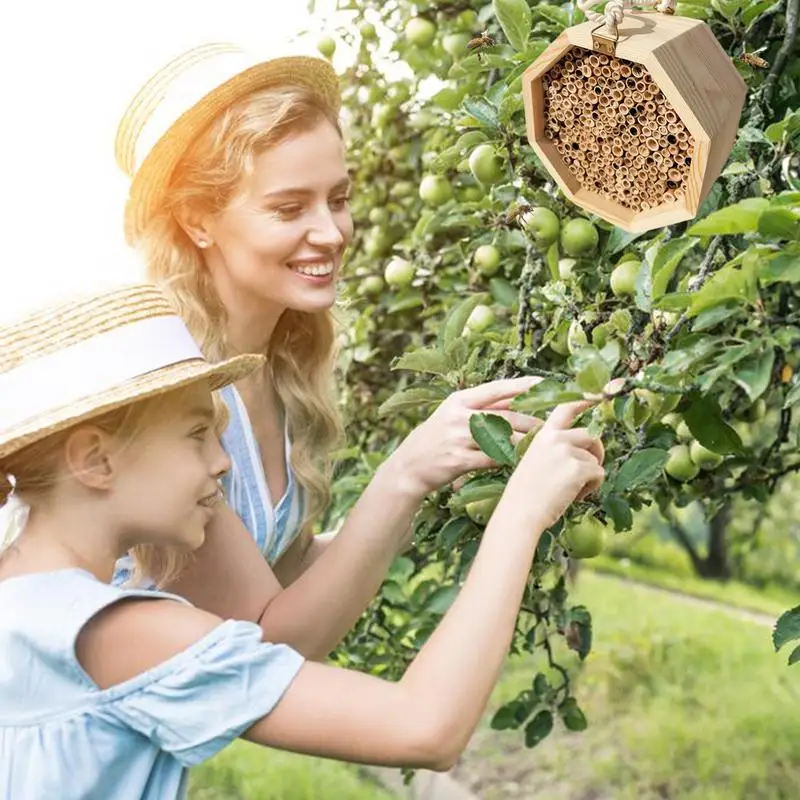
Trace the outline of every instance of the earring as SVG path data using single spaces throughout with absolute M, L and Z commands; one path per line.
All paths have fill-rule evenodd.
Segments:
M 204 249 L 208 247 L 210 243 L 207 240 L 203 239 L 199 239 L 197 242 L 197 246 L 202 249 Z

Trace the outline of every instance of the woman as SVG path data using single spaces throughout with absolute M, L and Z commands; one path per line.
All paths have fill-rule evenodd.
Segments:
M 342 434 L 333 388 L 336 282 L 354 228 L 348 202 L 351 189 L 338 117 L 340 106 L 338 80 L 330 64 L 318 58 L 288 57 L 255 63 L 231 45 L 206 45 L 171 62 L 143 87 L 120 122 L 116 145 L 117 161 L 132 180 L 126 211 L 126 238 L 144 253 L 150 279 L 167 284 L 184 319 L 210 359 L 246 352 L 265 353 L 267 366 L 223 393 L 231 420 L 222 440 L 234 464 L 224 486 L 228 503 L 210 524 L 206 543 L 193 562 L 170 587 L 200 607 L 220 615 L 258 620 L 275 641 L 285 641 L 309 657 L 323 657 L 340 641 L 376 593 L 392 560 L 407 546 L 414 516 L 424 496 L 470 471 L 493 465 L 472 441 L 468 420 L 473 411 L 490 409 L 510 420 L 518 439 L 538 424 L 537 419 L 508 411 L 511 399 L 531 385 L 532 379 L 497 381 L 453 394 L 384 461 L 337 535 L 312 536 L 312 526 L 330 500 L 330 453 Z

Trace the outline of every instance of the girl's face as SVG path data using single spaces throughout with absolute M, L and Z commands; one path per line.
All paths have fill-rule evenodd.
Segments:
M 344 145 L 338 131 L 327 121 L 322 121 L 311 130 L 294 135 L 256 157 L 253 174 L 243 181 L 239 192 L 226 209 L 206 226 L 213 246 L 207 253 L 208 264 L 217 290 L 226 306 L 268 309 L 279 314 L 286 309 L 315 313 L 330 308 L 336 300 L 335 283 L 345 249 L 352 238 L 353 224 L 349 206 L 350 184 L 345 159 Z
M 230 468 L 230 462 L 221 445 L 214 426 L 214 411 L 211 394 L 206 385 L 197 385 L 167 396 L 160 402 L 144 430 L 127 446 L 120 450 L 117 456 L 119 471 L 114 487 L 116 521 L 128 547 L 138 544 L 154 544 L 174 546 L 191 550 L 198 548 L 204 542 L 204 531 L 214 513 L 219 497 L 218 479 Z

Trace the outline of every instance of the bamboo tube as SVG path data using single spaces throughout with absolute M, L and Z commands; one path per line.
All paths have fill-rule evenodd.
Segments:
M 683 179 L 683 174 L 678 170 L 673 168 L 669 171 L 668 175 L 670 179 L 676 183 L 680 183 Z
M 654 101 L 650 100 L 645 103 L 645 109 L 648 114 L 652 114 L 656 112 L 656 105 Z
M 616 103 L 620 102 L 623 97 L 623 93 L 617 88 L 611 89 L 611 96 Z
M 607 79 L 612 77 L 612 71 L 610 66 L 606 65 L 600 68 L 600 75 Z
M 639 65 L 637 64 L 632 66 L 632 74 L 637 80 L 643 77 L 646 71 Z
M 659 147 L 660 147 L 662 151 L 668 151 L 669 145 L 669 143 L 666 138 L 667 137 L 663 137 L 659 139 Z
M 598 54 L 593 54 L 588 57 L 588 62 L 591 66 L 595 68 L 601 66 L 600 58 Z
M 625 78 L 630 77 L 632 73 L 630 65 L 625 64 L 621 64 L 619 68 L 620 74 Z

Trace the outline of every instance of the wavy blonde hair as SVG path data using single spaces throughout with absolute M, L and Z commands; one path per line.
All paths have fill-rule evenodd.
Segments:
M 128 447 L 159 416 L 183 402 L 183 390 L 179 389 L 170 393 L 127 405 L 42 439 L 3 459 L 0 463 L 0 508 L 12 493 L 29 509 L 35 509 L 55 488 L 63 473 L 64 467 L 63 456 L 66 442 L 75 430 L 86 425 L 97 427 L 117 439 L 118 448 Z M 185 550 L 156 544 L 141 544 L 132 548 L 131 553 L 134 564 L 134 571 L 129 583 L 135 584 L 147 577 L 161 587 L 176 579 L 184 568 L 189 554 Z M 0 531 L 0 559 L 11 546 L 17 535 L 22 532 L 23 526 L 13 527 L 7 531 Z M 218 416 L 215 422 L 217 429 L 227 421 L 224 410 L 214 407 Z
M 164 202 L 142 235 L 136 247 L 143 253 L 150 279 L 162 285 L 170 293 L 180 313 L 208 359 L 215 360 L 232 355 L 225 337 L 227 314 L 214 288 L 203 258 L 178 221 L 193 213 L 212 215 L 221 212 L 235 196 L 243 179 L 253 173 L 255 159 L 263 152 L 297 133 L 307 132 L 326 120 L 342 134 L 336 115 L 309 92 L 296 86 L 257 91 L 223 112 L 189 148 L 175 170 Z M 272 383 L 287 415 L 292 446 L 291 465 L 298 482 L 304 487 L 307 497 L 304 533 L 321 517 L 330 501 L 332 473 L 331 451 L 343 440 L 343 427 L 335 391 L 336 338 L 337 318 L 334 310 L 310 313 L 288 309 L 282 314 L 265 352 Z

